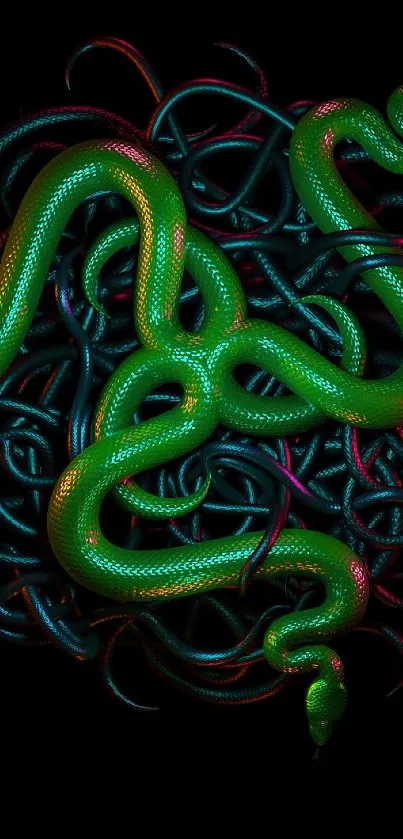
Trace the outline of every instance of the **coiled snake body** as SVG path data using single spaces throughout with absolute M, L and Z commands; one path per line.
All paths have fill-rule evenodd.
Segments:
M 0 268 L 0 374 L 15 357 L 29 327 L 63 229 L 76 206 L 98 191 L 119 193 L 129 199 L 139 218 L 117 223 L 102 236 L 87 256 L 83 278 L 87 298 L 96 306 L 96 281 L 101 266 L 117 250 L 140 239 L 134 312 L 141 348 L 125 360 L 109 380 L 96 411 L 95 442 L 70 463 L 57 482 L 48 509 L 48 534 L 55 556 L 72 577 L 96 592 L 122 601 L 170 598 L 236 584 L 243 566 L 263 534 L 249 533 L 178 548 L 129 551 L 112 544 L 101 532 L 98 513 L 107 493 L 113 490 L 127 509 L 146 517 L 179 516 L 195 508 L 208 492 L 208 478 L 194 495 L 179 499 L 157 498 L 126 479 L 186 453 L 207 440 L 219 423 L 241 432 L 263 436 L 301 432 L 329 417 L 368 428 L 393 426 L 403 421 L 403 371 L 373 383 L 362 379 L 364 360 L 362 336 L 354 317 L 337 301 L 324 297 L 310 299 L 330 312 L 342 334 L 344 346 L 340 369 L 284 329 L 263 321 L 247 319 L 245 300 L 238 278 L 223 254 L 201 233 L 187 226 L 181 195 L 171 177 L 158 160 L 142 149 L 120 141 L 85 142 L 57 156 L 37 177 L 24 198 L 11 231 Z M 325 534 L 284 529 L 257 575 L 262 578 L 288 574 L 312 575 L 322 581 L 327 592 L 324 605 L 274 621 L 263 639 L 266 657 L 275 669 L 290 672 L 316 671 L 306 699 L 311 733 L 317 743 L 325 742 L 346 704 L 341 660 L 322 640 L 359 622 L 366 608 L 369 587 L 362 565 L 346 546 Z M 376 226 L 339 178 L 332 156 L 335 143 L 346 137 L 358 140 L 380 164 L 395 171 L 403 171 L 403 148 L 378 113 L 364 103 L 342 99 L 313 109 L 299 122 L 291 142 L 290 165 L 295 185 L 310 214 L 323 231 Z M 246 393 L 235 381 L 234 368 L 245 361 L 263 367 L 289 388 L 291 395 L 273 399 Z M 190 335 L 179 322 L 178 301 L 185 263 L 203 295 L 206 317 L 199 333 Z M 169 381 L 182 385 L 183 401 L 167 413 L 132 427 L 131 418 L 148 392 Z M 366 272 L 368 282 L 403 328 L 401 270 L 392 266 Z M 403 125 L 400 90 L 389 100 L 389 115 L 396 129 Z M 347 260 L 377 250 L 359 246 L 342 249 Z

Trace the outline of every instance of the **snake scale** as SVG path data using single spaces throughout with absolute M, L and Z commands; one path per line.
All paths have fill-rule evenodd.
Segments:
M 175 548 L 130 551 L 110 543 L 100 529 L 100 507 L 111 490 L 126 509 L 144 517 L 180 516 L 192 510 L 206 497 L 209 477 L 193 495 L 182 498 L 156 498 L 134 483 L 136 474 L 178 457 L 203 444 L 220 424 L 249 435 L 266 436 L 301 432 L 314 427 L 328 417 L 365 428 L 392 427 L 403 421 L 403 370 L 377 382 L 364 380 L 365 348 L 361 329 L 352 314 L 334 298 L 313 296 L 308 299 L 331 314 L 343 337 L 343 354 L 338 368 L 283 328 L 261 320 L 248 319 L 241 283 L 223 253 L 202 233 L 188 225 L 183 202 L 177 186 L 160 161 L 139 146 L 115 140 L 85 142 L 59 154 L 39 174 L 24 197 L 10 233 L 0 267 L 0 375 L 11 365 L 29 328 L 61 236 L 72 213 L 81 202 L 100 192 L 116 192 L 128 199 L 137 215 L 111 226 L 87 253 L 82 280 L 87 298 L 98 309 L 97 282 L 102 265 L 119 249 L 139 242 L 134 309 L 135 325 L 142 347 L 123 361 L 108 382 L 96 410 L 93 444 L 69 464 L 57 482 L 48 507 L 48 535 L 56 558 L 70 575 L 91 590 L 120 601 L 171 598 L 237 584 L 243 566 L 263 534 L 248 533 Z M 278 670 L 291 673 L 315 672 L 305 698 L 311 734 L 317 744 L 325 742 L 346 704 L 342 662 L 322 640 L 355 625 L 364 615 L 368 597 L 368 582 L 361 562 L 343 543 L 318 532 L 285 529 L 280 535 L 257 574 L 262 580 L 285 574 L 312 576 L 322 582 L 326 593 L 324 604 L 274 621 L 264 636 L 264 652 L 269 663 Z M 290 146 L 290 169 L 298 194 L 322 232 L 377 227 L 339 176 L 334 159 L 335 144 L 346 138 L 358 141 L 377 163 L 395 172 L 403 172 L 403 147 L 378 111 L 357 100 L 339 99 L 311 109 L 297 124 Z M 395 266 L 367 270 L 365 279 L 403 329 L 403 272 Z M 252 363 L 270 372 L 291 391 L 289 395 L 273 398 L 249 394 L 236 383 L 234 369 L 242 363 Z M 179 322 L 178 301 L 185 266 L 202 294 L 205 310 L 203 326 L 197 334 L 188 333 Z M 146 395 L 159 385 L 174 382 L 184 389 L 181 403 L 166 413 L 133 426 L 130 421 Z M 394 128 L 403 134 L 403 88 L 390 97 L 387 114 Z M 340 249 L 347 261 L 390 249 L 358 245 Z

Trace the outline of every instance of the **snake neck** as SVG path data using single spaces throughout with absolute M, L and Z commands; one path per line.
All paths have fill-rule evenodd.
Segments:
M 275 669 L 288 673 L 300 673 L 315 672 L 315 677 L 306 694 L 306 708 L 312 737 L 317 744 L 325 743 L 331 734 L 333 725 L 341 716 L 346 706 L 347 696 L 343 681 L 343 666 L 339 655 L 329 647 L 313 642 L 346 630 L 365 612 L 368 600 L 368 583 L 362 563 L 345 549 L 338 551 L 338 558 L 334 555 L 330 564 L 321 555 L 321 543 L 324 536 L 320 536 L 315 542 L 315 546 L 304 573 L 322 581 L 326 587 L 327 596 L 323 606 L 294 613 L 274 621 L 265 634 L 263 648 L 266 658 Z M 301 565 L 297 562 L 295 567 L 303 573 Z M 294 572 L 286 566 L 283 570 Z

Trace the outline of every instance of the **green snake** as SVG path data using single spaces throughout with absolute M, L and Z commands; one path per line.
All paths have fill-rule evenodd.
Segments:
M 248 319 L 242 287 L 228 259 L 201 233 L 187 225 L 182 198 L 170 174 L 152 154 L 122 141 L 86 142 L 58 155 L 39 175 L 26 193 L 9 236 L 0 269 L 0 375 L 16 356 L 32 320 L 59 241 L 69 217 L 82 201 L 99 192 L 116 192 L 129 200 L 138 217 L 110 227 L 88 254 L 82 277 L 87 298 L 99 309 L 96 286 L 100 268 L 116 250 L 139 241 L 134 310 L 135 326 L 143 347 L 127 358 L 110 378 L 96 410 L 94 443 L 70 463 L 56 484 L 48 510 L 48 536 L 57 559 L 71 576 L 93 591 L 122 601 L 173 598 L 221 587 L 236 586 L 245 562 L 261 540 L 262 533 L 250 533 L 177 548 L 130 551 L 112 544 L 101 532 L 99 517 L 102 501 L 112 490 L 127 509 L 146 517 L 179 516 L 195 508 L 208 492 L 208 477 L 196 494 L 180 499 L 157 498 L 127 479 L 202 446 L 219 424 L 250 435 L 267 436 L 307 431 L 328 417 L 367 428 L 395 426 L 403 421 L 403 371 L 376 382 L 363 379 L 365 355 L 362 333 L 354 317 L 336 300 L 317 296 L 308 298 L 331 314 L 342 334 L 344 351 L 338 368 L 286 330 L 264 321 Z M 268 662 L 279 671 L 294 673 L 314 671 L 315 676 L 307 692 L 306 705 L 312 738 L 319 744 L 325 742 L 346 704 L 342 662 L 323 640 L 356 624 L 365 612 L 369 587 L 361 561 L 344 545 L 330 536 L 310 531 L 283 530 L 257 575 L 263 580 L 286 574 L 312 576 L 323 582 L 327 596 L 321 606 L 275 620 L 265 634 L 264 651 Z M 396 172 L 403 171 L 403 148 L 378 112 L 362 102 L 345 99 L 318 106 L 302 118 L 293 135 L 290 151 L 291 173 L 299 195 L 319 228 L 325 232 L 376 226 L 339 177 L 334 160 L 334 145 L 344 138 L 356 139 L 378 163 Z M 402 272 L 395 266 L 366 271 L 366 280 L 402 328 Z M 181 325 L 177 311 L 184 266 L 200 288 L 205 308 L 204 327 L 196 334 L 189 334 Z M 292 392 L 276 399 L 246 393 L 237 383 L 233 371 L 241 363 L 252 363 L 267 370 Z M 130 421 L 146 395 L 159 385 L 174 382 L 183 387 L 182 403 L 165 414 L 133 426 Z M 403 93 L 400 89 L 389 100 L 389 118 L 395 128 L 403 133 Z M 388 249 L 356 246 L 341 249 L 346 260 Z

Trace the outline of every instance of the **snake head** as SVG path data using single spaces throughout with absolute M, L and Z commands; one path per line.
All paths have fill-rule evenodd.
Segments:
M 347 692 L 343 682 L 336 679 L 332 679 L 320 677 L 311 684 L 307 692 L 306 699 L 306 707 L 311 735 L 314 741 L 318 745 L 324 745 L 329 738 L 332 732 L 333 724 L 339 720 L 344 713 L 347 703 Z

